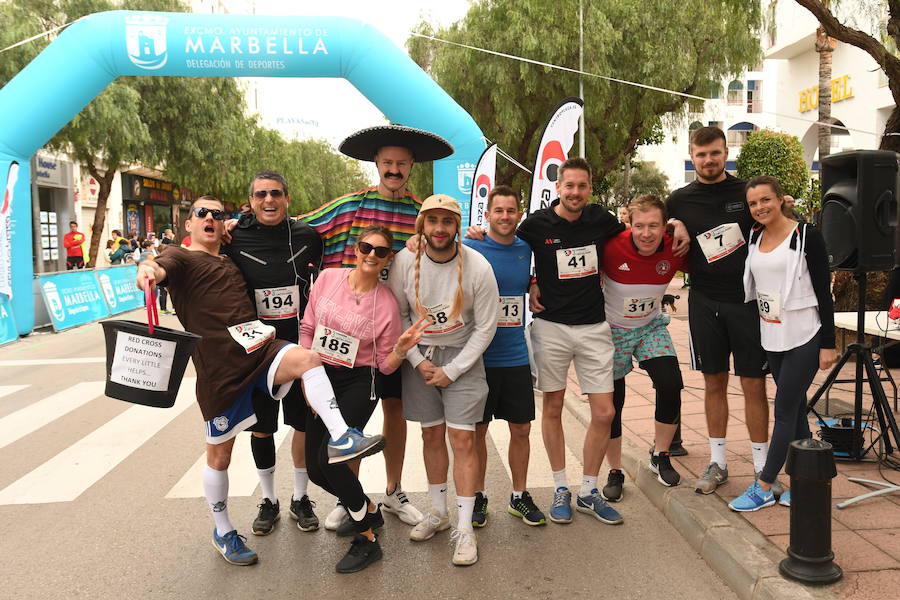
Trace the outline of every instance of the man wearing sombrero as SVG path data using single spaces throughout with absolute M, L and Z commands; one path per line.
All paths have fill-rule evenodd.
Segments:
M 346 155 L 359 160 L 374 162 L 378 171 L 379 181 L 377 185 L 339 197 L 313 211 L 299 216 L 319 233 L 324 243 L 323 267 L 350 267 L 356 264 L 354 246 L 359 233 L 369 225 L 380 225 L 389 229 L 394 237 L 394 252 L 404 249 L 406 241 L 415 233 L 416 220 L 422 201 L 411 193 L 406 186 L 414 163 L 443 159 L 454 152 L 453 147 L 440 136 L 426 131 L 398 125 L 382 125 L 361 130 L 347 137 L 338 148 Z M 400 377 L 398 371 L 390 376 L 380 376 L 377 382 L 384 412 L 383 434 L 388 441 L 385 451 L 387 486 L 383 507 L 385 511 L 395 514 L 405 523 L 415 526 L 422 518 L 422 513 L 409 502 L 400 485 L 406 441 L 406 423 L 402 414 Z M 346 518 L 346 511 L 338 505 L 325 520 L 326 529 L 337 529 Z M 388 279 L 385 271 L 381 279 Z

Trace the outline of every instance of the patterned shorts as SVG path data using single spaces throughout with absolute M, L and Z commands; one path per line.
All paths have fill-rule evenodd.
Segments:
M 674 345 L 667 329 L 670 318 L 668 314 L 660 314 L 646 325 L 631 329 L 612 327 L 612 340 L 615 348 L 613 362 L 613 376 L 615 381 L 624 377 L 633 369 L 632 356 L 639 362 L 653 358 L 676 355 Z

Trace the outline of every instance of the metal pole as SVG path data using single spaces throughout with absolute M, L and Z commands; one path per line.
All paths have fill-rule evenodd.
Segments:
M 584 70 L 583 56 L 584 52 L 583 31 L 583 0 L 579 0 L 579 69 L 582 73 Z M 583 109 L 579 122 L 579 156 L 586 158 L 585 153 L 585 115 Z M 583 75 L 579 74 L 579 97 L 584 101 Z

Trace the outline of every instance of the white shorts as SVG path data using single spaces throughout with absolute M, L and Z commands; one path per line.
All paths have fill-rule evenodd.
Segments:
M 536 318 L 532 324 L 531 337 L 538 377 L 537 386 L 543 393 L 565 390 L 569 366 L 573 361 L 582 393 L 613 393 L 613 361 L 614 349 L 610 328 L 607 322 L 582 325 L 567 325 Z

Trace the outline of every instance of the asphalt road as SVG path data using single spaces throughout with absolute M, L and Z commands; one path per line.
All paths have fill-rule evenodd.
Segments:
M 0 349 L 0 515 L 4 543 L 0 588 L 5 598 L 349 598 L 511 598 L 730 598 L 734 595 L 632 484 L 618 507 L 626 523 L 612 528 L 577 512 L 572 524 L 530 528 L 504 512 L 511 485 L 505 460 L 508 434 L 502 421 L 491 426 L 487 488 L 491 500 L 488 526 L 478 532 L 480 562 L 468 568 L 453 567 L 447 532 L 423 544 L 408 540 L 408 527 L 389 514 L 381 539 L 385 559 L 356 575 L 337 575 L 333 569 L 349 544 L 324 529 L 311 533 L 300 532 L 286 514 L 291 492 L 289 438 L 279 435 L 277 487 L 284 509 L 275 533 L 264 538 L 248 535 L 259 498 L 246 433 L 237 444 L 231 474 L 230 517 L 261 557 L 258 565 L 240 568 L 225 563 L 209 542 L 213 525 L 202 496 L 200 476 L 204 446 L 201 416 L 193 400 L 193 379 L 186 379 L 179 402 L 171 410 L 138 407 L 103 396 L 104 344 L 99 323 L 60 333 L 38 333 Z M 413 502 L 424 510 L 429 504 L 417 428 L 410 426 L 404 486 Z M 547 511 L 553 489 L 537 423 L 532 433 L 532 460 L 528 487 L 540 506 Z M 580 481 L 582 426 L 565 412 L 569 479 L 574 487 Z M 361 480 L 375 499 L 384 486 L 383 460 L 378 456 L 365 460 Z M 313 485 L 310 494 L 323 521 L 334 500 Z M 163 325 L 179 327 L 174 317 L 162 316 Z M 381 425 L 376 417 L 367 430 L 378 431 Z M 138 311 L 123 318 L 141 319 Z

